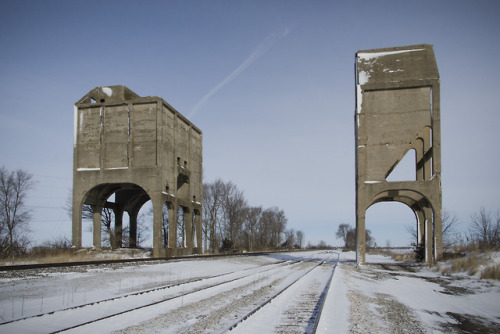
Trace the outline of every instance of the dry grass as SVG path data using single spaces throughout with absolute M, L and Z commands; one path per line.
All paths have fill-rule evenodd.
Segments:
M 398 262 L 402 262 L 415 261 L 416 257 L 416 254 L 412 251 L 401 253 L 391 251 L 391 250 L 380 249 L 372 250 L 374 249 L 370 250 L 370 253 L 374 254 L 378 254 L 390 257 L 394 260 Z
M 100 260 L 111 260 L 129 258 L 147 257 L 145 250 L 135 249 L 121 249 L 113 251 L 109 250 L 103 250 L 99 252 L 91 249 L 82 249 L 78 251 L 71 249 L 61 249 L 57 250 L 51 249 L 46 249 L 44 250 L 39 250 L 25 256 L 13 259 L 4 259 L 0 260 L 0 265 L 32 264 L 60 263 L 73 262 L 82 262 Z
M 483 279 L 491 279 L 500 280 L 500 265 L 498 264 L 490 266 L 489 266 L 484 269 L 481 273 L 481 276 L 479 276 Z
M 500 280 L 500 264 L 487 265 L 491 262 L 491 252 L 474 252 L 468 254 L 460 253 L 459 255 L 455 254 L 449 261 L 442 262 L 437 265 L 436 269 L 445 275 L 449 275 L 455 273 L 466 273 L 473 276 L 478 276 L 482 279 L 493 279 Z
M 465 257 L 456 259 L 452 261 L 451 268 L 451 272 L 467 272 L 471 275 L 477 275 L 478 271 L 481 266 L 487 263 L 486 259 L 478 256 L 477 254 L 473 254 Z
M 394 260 L 399 262 L 406 261 L 415 261 L 416 259 L 416 254 L 413 252 L 409 252 L 411 253 L 394 253 L 391 255 Z

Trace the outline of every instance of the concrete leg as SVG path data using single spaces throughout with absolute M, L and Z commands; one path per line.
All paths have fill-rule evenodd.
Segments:
M 162 239 L 162 233 L 163 211 L 163 203 L 161 195 L 159 196 L 155 196 L 155 198 L 152 198 L 153 210 L 153 257 L 161 257 Z
M 169 239 L 168 243 L 170 248 L 176 248 L 177 246 L 176 241 L 177 243 L 177 206 L 175 203 L 171 203 L 173 204 L 169 206 L 169 234 L 168 239 Z
M 417 225 L 417 245 L 424 243 L 425 233 L 425 213 L 420 210 L 419 210 L 415 212 L 418 220 Z
M 366 262 L 366 257 L 365 253 L 366 249 L 365 230 L 365 214 L 363 211 L 363 214 L 358 213 L 358 215 L 356 221 L 356 243 L 357 247 L 356 252 L 356 260 L 358 264 L 358 265 L 367 263 Z
M 434 229 L 435 233 L 434 238 L 435 238 L 434 242 L 435 246 L 435 257 L 436 261 L 437 261 L 441 260 L 443 256 L 442 235 L 442 213 L 441 206 L 434 211 Z
M 73 202 L 72 209 L 73 207 L 72 216 L 72 246 L 78 249 L 82 248 L 82 205 L 78 204 L 82 201 L 73 194 Z
M 432 211 L 429 207 L 424 209 L 425 213 L 425 258 L 426 264 L 427 262 L 429 266 L 432 266 L 434 262 L 433 249 L 433 228 L 432 224 L 433 220 L 432 215 Z

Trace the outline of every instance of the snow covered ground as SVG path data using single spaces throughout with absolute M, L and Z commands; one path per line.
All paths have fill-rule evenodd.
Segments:
M 358 267 L 354 262 L 354 253 L 341 253 L 341 262 L 336 271 L 320 324 L 319 333 L 347 332 L 352 333 L 500 333 L 500 282 L 493 280 L 482 280 L 477 277 L 461 274 L 450 276 L 444 276 L 437 272 L 424 266 L 400 266 L 389 258 L 376 255 L 367 255 L 367 265 Z
M 140 264 L 122 264 L 103 267 L 90 266 L 10 272 L 0 272 L 0 333 L 47 333 L 99 318 L 103 320 L 67 331 L 85 333 L 106 333 L 118 331 L 125 333 L 179 333 L 224 332 L 239 318 L 278 290 L 309 272 L 293 289 L 281 295 L 234 328 L 233 332 L 285 332 L 292 315 L 308 295 L 317 296 L 328 279 L 338 254 L 340 258 L 329 289 L 318 328 L 318 333 L 432 333 L 467 332 L 500 333 L 500 282 L 463 275 L 444 276 L 428 268 L 419 266 L 401 266 L 385 256 L 367 255 L 368 265 L 359 267 L 354 263 L 355 254 L 351 252 L 336 253 L 316 251 L 253 256 L 195 259 L 171 262 Z M 150 306 L 109 318 L 108 315 L 120 313 L 135 306 L 146 304 Z M 328 261 L 324 266 L 316 266 L 319 259 Z

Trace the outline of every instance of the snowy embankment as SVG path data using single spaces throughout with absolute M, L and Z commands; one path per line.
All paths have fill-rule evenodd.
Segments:
M 342 253 L 341 262 L 337 268 L 331 290 L 320 323 L 319 333 L 345 332 L 356 333 L 424 333 L 459 332 L 500 333 L 500 282 L 493 280 L 482 280 L 477 277 L 461 274 L 450 276 L 444 276 L 439 272 L 424 266 L 400 266 L 389 258 L 376 255 L 367 255 L 367 265 L 358 267 L 354 262 L 354 253 Z
M 50 270 L 7 272 L 0 273 L 0 333 L 45 333 L 65 328 L 94 319 L 103 319 L 73 330 L 79 332 L 110 333 L 117 330 L 128 333 L 142 332 L 180 333 L 224 332 L 238 319 L 287 284 L 310 272 L 294 286 L 237 326 L 233 332 L 288 332 L 292 332 L 294 322 L 299 322 L 300 307 L 308 297 L 316 298 L 329 277 L 328 265 L 311 270 L 317 261 L 334 258 L 331 252 L 317 251 L 268 255 L 186 260 L 154 264 L 123 264 L 103 267 L 89 266 Z M 384 256 L 367 255 L 368 265 L 358 267 L 354 261 L 354 252 L 340 253 L 340 264 L 336 267 L 319 324 L 318 333 L 402 333 L 470 331 L 493 333 L 500 327 L 500 282 L 465 275 L 446 276 L 425 267 L 414 265 L 401 265 Z M 152 305 L 110 318 L 105 317 L 148 303 Z

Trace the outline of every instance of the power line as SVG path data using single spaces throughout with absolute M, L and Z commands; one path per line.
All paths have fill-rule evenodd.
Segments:
M 59 179 L 72 180 L 72 178 L 70 177 L 54 176 L 49 175 L 33 174 L 34 176 L 41 177 L 50 178 Z
M 68 223 L 72 221 L 70 220 L 32 220 L 28 221 L 31 223 L 35 223 L 52 222 L 68 222 Z

